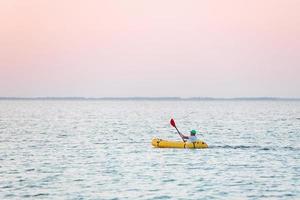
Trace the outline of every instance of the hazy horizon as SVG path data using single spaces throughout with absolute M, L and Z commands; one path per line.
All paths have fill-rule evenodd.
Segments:
M 217 0 L 198 1 L 192 0 L 187 2 L 166 0 L 160 1 L 133 0 L 129 2 L 119 0 L 111 1 L 56 0 L 50 1 L 29 0 L 25 1 L 11 0 L 0 2 L 0 97 L 70 97 L 75 96 L 92 97 L 166 97 L 170 96 L 227 98 L 244 97 L 263 97 L 300 98 L 300 11 L 300 1 L 294 0 L 287 1 L 277 0 L 254 1 L 238 0 L 221 1 Z
M 141 96 L 137 96 L 115 97 L 95 97 L 73 96 L 62 96 L 58 97 L 52 96 L 46 96 L 24 97 L 17 97 L 9 96 L 11 97 L 0 96 L 0 100 L 15 100 L 13 99 L 20 100 L 28 100 L 60 100 L 78 100 L 130 100 L 197 100 L 201 101 L 212 100 L 256 100 L 263 100 L 261 101 L 268 100 L 294 100 L 299 102 L 300 98 L 294 97 L 189 97 L 167 96 L 157 96 L 153 97 Z

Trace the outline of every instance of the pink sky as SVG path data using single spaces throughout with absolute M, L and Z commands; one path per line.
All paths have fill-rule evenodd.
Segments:
M 81 96 L 92 97 L 115 96 L 180 96 L 184 97 L 195 96 L 227 97 L 256 96 L 300 97 L 300 0 L 226 0 L 189 1 L 159 0 L 47 0 L 2 0 L 0 4 L 0 96 Z

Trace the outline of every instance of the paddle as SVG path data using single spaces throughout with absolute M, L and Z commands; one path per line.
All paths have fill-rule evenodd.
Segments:
M 182 139 L 183 141 L 184 143 L 185 141 L 182 137 L 181 134 L 176 126 L 174 119 L 171 119 L 170 122 L 171 125 L 175 128 Z

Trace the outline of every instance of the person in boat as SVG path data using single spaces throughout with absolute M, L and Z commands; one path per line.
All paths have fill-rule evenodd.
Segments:
M 197 142 L 198 139 L 196 135 L 196 131 L 194 130 L 193 129 L 190 133 L 190 136 L 183 135 L 181 132 L 180 135 L 185 141 L 187 140 L 192 143 Z

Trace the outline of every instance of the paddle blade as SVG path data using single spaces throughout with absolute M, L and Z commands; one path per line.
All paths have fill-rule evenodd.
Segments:
M 174 119 L 172 119 L 171 118 L 170 123 L 173 127 L 177 127 L 176 126 Z

